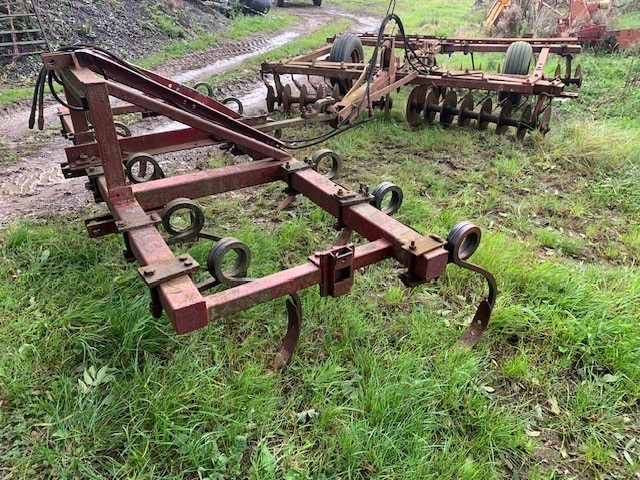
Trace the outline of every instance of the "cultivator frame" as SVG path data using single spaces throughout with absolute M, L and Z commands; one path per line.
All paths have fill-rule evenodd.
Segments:
M 306 54 L 278 62 L 263 62 L 260 73 L 267 88 L 267 108 L 272 112 L 279 103 L 288 112 L 297 103 L 305 119 L 321 113 L 332 115 L 331 122 L 334 127 L 351 124 L 366 110 L 371 114 L 374 107 L 388 109 L 391 105 L 390 93 L 407 85 L 414 86 L 407 105 L 406 114 L 409 124 L 433 123 L 437 112 L 444 127 L 452 126 L 457 115 L 457 125 L 466 126 L 475 118 L 478 130 L 484 130 L 492 123 L 496 125 L 496 133 L 504 133 L 509 126 L 515 127 L 519 138 L 536 129 L 546 133 L 549 127 L 551 98 L 577 98 L 577 92 L 564 91 L 567 85 L 582 85 L 581 66 L 572 71 L 573 58 L 582 50 L 576 39 L 560 38 L 543 39 L 539 38 L 516 39 L 512 38 L 451 38 L 421 35 L 378 35 L 356 34 L 363 46 L 380 46 L 380 55 L 371 73 L 371 64 L 327 61 L 327 57 L 337 37 L 327 38 L 328 45 Z M 474 65 L 473 54 L 477 52 L 506 52 L 512 43 L 524 40 L 530 44 L 537 59 L 533 72 L 525 75 L 493 74 L 477 70 L 453 70 L 437 66 L 437 55 L 459 53 L 470 54 Z M 550 54 L 559 55 L 564 61 L 564 73 L 559 63 L 553 77 L 546 77 L 544 70 Z M 310 92 L 306 85 L 295 79 L 294 75 L 306 76 L 316 94 Z M 290 75 L 300 94 L 295 94 L 292 86 L 283 82 L 282 75 Z M 470 92 L 480 89 L 486 93 L 478 102 Z M 342 95 L 339 86 L 340 81 L 353 86 Z M 457 92 L 460 88 L 471 91 L 458 101 Z M 494 105 L 490 97 L 493 92 L 498 94 L 499 101 Z M 401 58 L 396 58 L 395 49 L 408 53 Z M 313 84 L 312 77 L 321 77 L 326 81 Z M 513 104 L 514 96 L 525 100 Z M 327 89 L 326 84 L 330 79 L 332 86 Z M 537 98 L 532 102 L 528 99 L 532 96 Z
M 86 176 L 97 200 L 106 202 L 110 213 L 85 221 L 90 237 L 121 233 L 124 238 L 126 257 L 140 264 L 139 273 L 151 292 L 151 313 L 158 318 L 165 310 L 179 335 L 206 326 L 210 321 L 287 295 L 288 328 L 280 351 L 274 361 L 275 366 L 283 366 L 291 356 L 300 332 L 302 311 L 297 291 L 319 284 L 321 295 L 337 297 L 349 293 L 356 270 L 392 257 L 407 268 L 401 277 L 406 286 L 415 286 L 443 275 L 449 262 L 477 272 L 485 278 L 489 287 L 488 299 L 482 300 L 470 325 L 460 340 L 461 345 L 473 346 L 488 324 L 497 293 L 495 280 L 488 271 L 467 262 L 480 243 L 480 229 L 468 223 L 457 224 L 445 240 L 436 235 L 423 235 L 396 220 L 379 208 L 385 195 L 393 196 L 389 212 L 400 206 L 401 192 L 396 186 L 386 183 L 371 193 L 366 185 L 353 192 L 315 171 L 313 161 L 299 161 L 286 152 L 279 140 L 253 127 L 251 121 L 198 91 L 93 49 L 79 48 L 74 50 L 44 54 L 45 74 L 64 85 L 67 113 L 63 117 L 67 134 L 75 144 L 65 149 L 68 162 L 62 166 L 67 177 Z M 204 233 L 205 214 L 193 199 L 278 181 L 284 184 L 289 195 L 303 195 L 334 217 L 341 232 L 331 247 L 314 252 L 306 263 L 260 278 L 247 278 L 251 255 L 248 247 L 238 240 Z M 152 155 L 208 145 L 224 145 L 232 152 L 245 152 L 254 161 L 166 178 Z M 114 114 L 133 112 L 165 116 L 185 126 L 171 131 L 119 138 Z M 216 242 L 208 257 L 207 266 L 210 276 L 199 282 L 194 281 L 193 275 L 201 266 L 187 253 L 175 254 L 170 247 L 197 239 L 205 238 Z M 171 221 L 177 211 L 189 212 L 189 225 L 178 228 Z M 222 258 L 232 250 L 238 257 L 230 271 L 222 271 Z M 369 242 L 357 246 L 349 239 L 354 231 Z M 221 283 L 231 288 L 208 295 L 202 293 Z M 114 107 L 113 97 L 128 103 Z M 138 175 L 132 174 L 132 166 L 138 165 Z M 160 234 L 161 223 L 167 236 Z

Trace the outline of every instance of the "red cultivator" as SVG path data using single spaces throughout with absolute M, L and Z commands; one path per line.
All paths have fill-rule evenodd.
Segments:
M 206 326 L 212 320 L 288 295 L 287 307 L 289 326 L 275 364 L 282 367 L 289 359 L 300 334 L 302 309 L 296 291 L 319 284 L 321 295 L 337 297 L 349 293 L 357 269 L 393 257 L 407 268 L 401 279 L 410 287 L 444 275 L 448 262 L 479 273 L 487 280 L 490 290 L 460 342 L 468 347 L 475 344 L 489 322 L 496 295 L 496 285 L 491 273 L 467 262 L 480 243 L 480 229 L 466 222 L 456 225 L 445 240 L 436 235 L 422 235 L 389 216 L 399 207 L 402 196 L 399 188 L 386 182 L 370 193 L 364 185 L 357 192 L 342 187 L 316 171 L 316 161 L 298 161 L 283 150 L 283 143 L 254 127 L 261 118 L 246 118 L 197 91 L 95 49 L 74 47 L 43 55 L 44 65 L 34 97 L 33 126 L 37 99 L 41 98 L 45 83 L 61 82 L 66 98 L 63 126 L 75 145 L 66 148 L 68 163 L 63 166 L 66 177 L 87 176 L 97 200 L 105 202 L 111 213 L 85 221 L 91 238 L 121 232 L 126 246 L 125 256 L 140 263 L 139 273 L 151 292 L 151 313 L 158 318 L 165 310 L 179 334 Z M 316 251 L 301 265 L 260 278 L 248 278 L 251 257 L 250 248 L 239 240 L 204 233 L 205 215 L 194 199 L 278 181 L 286 185 L 288 195 L 303 195 L 335 217 L 342 232 L 329 248 Z M 225 145 L 232 153 L 248 155 L 253 161 L 166 178 L 153 155 L 209 145 Z M 118 138 L 114 115 L 135 112 L 165 116 L 185 126 L 166 132 Z M 207 279 L 196 283 L 191 276 L 202 267 L 187 253 L 176 253 L 169 247 L 199 238 L 215 242 L 206 261 Z M 232 269 L 223 270 L 223 258 L 233 251 L 237 257 Z M 356 247 L 349 239 L 354 231 L 370 242 Z M 175 217 L 187 211 L 188 225 L 177 225 Z M 221 284 L 230 288 L 205 296 L 206 291 Z M 335 153 L 323 151 L 315 159 L 328 155 L 338 165 Z M 392 200 L 384 212 L 380 209 L 385 195 Z M 112 107 L 113 97 L 127 103 Z
M 555 8 L 560 2 L 552 2 L 548 3 L 542 0 L 534 0 L 529 8 L 528 3 L 515 0 L 495 0 L 486 14 L 484 22 L 484 31 L 489 34 L 502 16 L 513 4 L 520 7 L 523 12 L 523 17 L 519 23 L 523 24 L 526 19 L 530 27 L 535 26 L 541 13 L 547 13 L 546 8 L 558 15 L 556 35 L 563 38 L 570 37 L 582 43 L 592 43 L 596 42 L 611 49 L 619 49 L 623 50 L 640 44 L 640 29 L 634 28 L 610 30 L 602 18 L 598 19 L 596 12 L 605 12 L 609 18 L 613 17 L 612 6 L 610 0 L 601 0 L 589 3 L 585 0 L 569 0 L 563 3 L 568 4 L 569 12 L 562 13 Z
M 575 98 L 578 93 L 565 91 L 567 85 L 581 86 L 582 79 L 580 65 L 572 73 L 572 59 L 582 49 L 575 39 L 507 39 L 485 38 L 448 38 L 418 35 L 404 35 L 400 20 L 394 14 L 384 21 L 379 35 L 361 34 L 348 34 L 328 40 L 329 45 L 307 54 L 276 63 L 270 62 L 263 63 L 261 73 L 268 90 L 267 105 L 270 112 L 279 104 L 288 112 L 295 105 L 299 106 L 303 117 L 310 120 L 322 114 L 335 128 L 353 124 L 361 113 L 368 111 L 371 115 L 373 108 L 389 109 L 391 105 L 390 93 L 407 85 L 413 85 L 406 108 L 406 118 L 411 125 L 430 124 L 438 117 L 443 127 L 468 126 L 473 119 L 477 129 L 484 130 L 493 124 L 497 133 L 503 133 L 510 127 L 515 127 L 519 139 L 532 130 L 548 131 L 551 114 L 550 102 L 554 98 Z M 476 70 L 473 55 L 477 53 L 506 52 L 502 74 L 493 74 Z M 457 71 L 438 66 L 437 55 L 457 53 L 470 54 L 474 67 L 470 70 Z M 560 63 L 551 77 L 544 72 L 549 54 L 557 54 L 565 60 L 564 75 Z M 401 34 L 383 35 L 385 23 L 392 19 L 399 23 Z M 376 47 L 370 63 L 363 64 L 363 46 Z M 280 76 L 290 74 L 299 93 L 289 84 L 284 84 Z M 295 79 L 294 75 L 306 76 L 311 88 Z M 535 53 L 537 57 L 533 71 L 528 70 Z M 399 50 L 404 53 L 399 60 L 394 53 Z M 314 84 L 314 78 L 323 80 Z
M 626 29 L 610 30 L 607 25 L 597 22 L 593 14 L 602 9 L 609 9 L 611 4 L 607 1 L 601 1 L 592 3 L 588 3 L 584 0 L 569 0 L 569 11 L 567 15 L 558 19 L 558 34 L 564 36 L 566 35 L 577 38 L 580 42 L 590 42 L 607 41 L 610 47 L 617 48 L 624 50 L 632 46 L 640 44 L 640 29 Z

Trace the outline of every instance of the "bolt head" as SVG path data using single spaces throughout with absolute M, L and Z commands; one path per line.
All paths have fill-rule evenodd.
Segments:
M 151 268 L 147 269 L 146 268 L 143 272 L 144 276 L 151 276 L 155 274 L 155 269 Z
M 184 261 L 183 262 L 188 260 L 188 256 L 185 254 L 183 254 L 178 257 L 180 261 Z

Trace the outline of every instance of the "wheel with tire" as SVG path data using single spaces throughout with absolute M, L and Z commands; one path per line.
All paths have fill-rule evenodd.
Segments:
M 522 41 L 512 43 L 508 48 L 505 57 L 505 62 L 502 69 L 502 74 L 523 75 L 528 75 L 533 52 L 532 46 L 528 42 Z M 522 98 L 522 94 L 516 93 L 500 93 L 499 98 L 500 102 L 509 99 L 514 107 L 520 104 Z
M 249 14 L 266 14 L 270 10 L 271 4 L 270 0 L 241 0 L 239 2 L 243 9 L 244 13 Z
M 362 43 L 356 34 L 349 33 L 337 37 L 333 43 L 329 54 L 328 61 L 333 62 L 358 63 L 363 63 L 364 59 L 364 55 Z M 344 95 L 351 87 L 353 81 L 337 78 L 330 79 L 332 85 L 339 85 L 340 93 Z

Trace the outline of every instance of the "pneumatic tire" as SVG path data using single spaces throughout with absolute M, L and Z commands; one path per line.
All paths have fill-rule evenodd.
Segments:
M 505 57 L 505 62 L 502 69 L 502 74 L 524 75 L 528 75 L 533 52 L 532 46 L 528 42 L 522 41 L 512 43 L 508 48 Z M 522 98 L 522 94 L 516 93 L 500 93 L 499 98 L 500 102 L 509 99 L 514 107 L 520 104 Z
M 362 43 L 356 34 L 349 33 L 337 37 L 333 43 L 329 54 L 328 61 L 333 62 L 358 63 L 363 63 L 364 59 L 364 55 Z M 330 79 L 332 85 L 338 84 L 340 89 L 341 94 L 345 94 L 351 87 L 352 81 L 336 78 Z

